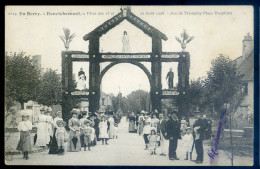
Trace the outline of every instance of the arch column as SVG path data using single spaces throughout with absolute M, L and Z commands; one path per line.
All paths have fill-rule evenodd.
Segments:
M 100 62 L 101 56 L 99 53 L 99 37 L 95 37 L 89 40 L 89 55 L 90 59 L 89 64 L 90 62 L 89 69 L 89 111 L 92 112 L 99 110 L 100 92 L 100 79 L 99 81 L 100 75 Z
M 158 110 L 158 112 L 161 112 L 161 103 L 162 93 L 161 74 L 161 62 L 162 44 L 161 39 L 157 37 L 152 37 L 152 54 L 151 58 L 152 62 L 151 61 L 152 78 L 154 82 L 155 83 L 151 85 L 151 89 L 150 93 L 152 105 L 152 110 Z
M 182 115 L 187 117 L 189 114 L 189 104 L 187 98 L 187 90 L 189 86 L 189 74 L 190 62 L 190 58 L 189 53 L 183 52 L 184 53 L 180 54 L 180 59 L 178 65 L 178 87 L 179 93 L 178 100 L 178 109 L 179 115 Z

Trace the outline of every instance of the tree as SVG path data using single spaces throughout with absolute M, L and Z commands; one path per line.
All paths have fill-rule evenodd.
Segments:
M 5 70 L 5 94 L 6 98 L 8 98 L 16 101 L 20 103 L 21 105 L 21 109 L 24 109 L 24 103 L 29 101 L 30 100 L 35 100 L 36 98 L 37 92 L 37 88 L 39 84 L 40 74 L 40 70 L 33 66 L 31 61 L 29 58 L 29 56 L 25 56 L 25 52 L 15 53 L 10 53 L 6 52 L 5 55 L 5 65 L 6 63 Z
M 205 82 L 205 87 L 207 92 L 206 94 L 206 98 L 208 98 L 208 101 L 214 104 L 215 110 L 219 113 L 221 113 L 221 108 L 224 104 L 225 103 L 229 103 L 236 93 L 241 90 L 242 82 L 242 77 L 241 75 L 237 73 L 237 68 L 235 62 L 223 55 L 221 55 L 211 62 L 212 66 L 210 70 L 207 74 L 208 74 L 208 76 Z
M 44 73 L 40 80 L 40 85 L 39 87 L 37 100 L 39 104 L 42 104 L 48 106 L 56 105 L 61 103 L 62 93 L 61 79 L 60 78 L 56 71 L 51 69 L 47 69 L 46 73 L 45 71 Z
M 127 98 L 123 97 L 122 98 L 122 93 L 120 93 L 115 97 L 114 95 L 112 98 L 112 103 L 113 109 L 116 113 L 117 112 L 121 109 L 123 114 L 126 114 L 128 112 L 129 108 L 128 102 Z M 120 101 L 120 105 L 119 103 Z
M 149 111 L 150 94 L 148 92 L 141 90 L 136 90 L 138 91 L 134 91 L 127 96 L 128 103 L 129 105 L 129 109 L 132 111 L 137 112 L 142 110 Z

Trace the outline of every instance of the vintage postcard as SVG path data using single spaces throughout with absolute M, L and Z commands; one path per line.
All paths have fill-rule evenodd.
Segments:
M 5 165 L 54 165 L 143 166 L 253 166 L 254 156 L 254 29 L 253 6 L 247 6 L 5 6 Z

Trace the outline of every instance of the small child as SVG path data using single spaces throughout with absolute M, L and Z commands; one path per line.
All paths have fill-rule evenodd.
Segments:
M 188 125 L 188 123 L 185 119 L 185 116 L 183 116 L 181 121 L 181 125 L 180 129 L 181 131 L 185 131 Z
M 158 145 L 157 144 L 157 137 L 156 130 L 155 129 L 151 129 L 150 135 L 148 136 L 149 140 L 149 148 L 152 156 L 154 153 L 156 156 L 156 149 Z
M 18 125 L 18 129 L 20 132 L 20 139 L 17 148 L 17 150 L 19 150 L 23 152 L 23 158 L 27 160 L 29 159 L 28 154 L 31 150 L 32 152 L 31 140 L 31 136 L 30 132 L 32 129 L 32 124 L 30 120 L 29 122 L 29 116 L 28 112 L 22 112 L 22 120 Z
M 184 146 L 186 150 L 186 156 L 185 160 L 188 160 L 189 153 L 191 157 L 191 152 L 193 141 L 193 137 L 191 132 L 191 128 L 189 126 L 188 128 L 187 126 L 186 131 L 185 133 L 182 137 L 183 144 L 186 146 Z
M 66 129 L 64 127 L 66 126 L 66 122 L 65 122 L 62 120 L 57 120 L 56 124 L 57 124 L 58 127 L 56 131 L 55 136 L 57 141 L 58 149 L 58 155 L 64 155 L 64 146 L 66 138 Z
M 145 148 L 146 151 L 148 148 L 149 141 L 148 136 L 149 135 L 151 130 L 150 122 L 151 121 L 147 120 L 145 121 L 145 125 L 143 129 L 143 135 L 146 147 Z
M 86 120 L 85 119 L 83 128 L 82 131 L 83 129 L 84 141 L 84 151 L 86 151 L 86 146 L 88 146 L 88 150 L 91 151 L 90 149 L 91 141 L 92 128 L 90 127 L 90 123 L 92 123 L 88 120 Z
M 114 125 L 114 138 L 116 138 L 117 140 L 118 136 L 118 124 L 116 122 Z

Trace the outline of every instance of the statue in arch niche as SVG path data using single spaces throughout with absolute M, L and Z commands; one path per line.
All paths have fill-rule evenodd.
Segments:
M 128 35 L 126 31 L 124 31 L 123 34 L 122 41 L 123 45 L 122 52 L 125 53 L 129 53 L 131 51 L 130 48 L 129 39 Z
M 168 73 L 167 72 L 166 81 L 168 78 L 168 87 L 169 89 L 173 89 L 173 86 L 174 74 L 172 70 L 172 69 L 171 67 Z
M 78 73 L 78 78 L 77 85 L 76 89 L 81 90 L 87 89 L 86 88 L 86 80 L 85 71 L 84 73 L 83 68 L 80 68 L 80 71 Z

